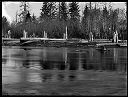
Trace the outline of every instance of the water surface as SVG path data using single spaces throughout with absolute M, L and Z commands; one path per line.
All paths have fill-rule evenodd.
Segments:
M 126 72 L 127 62 L 127 48 L 108 48 L 109 50 L 110 51 L 102 52 L 99 51 L 94 48 L 64 48 L 48 47 L 36 48 L 14 47 L 16 46 L 11 47 L 5 46 L 7 47 L 2 47 L 2 84 L 18 83 L 19 82 L 23 83 L 36 82 L 42 83 L 45 82 L 61 82 L 65 81 L 67 82 L 69 81 L 84 80 L 85 78 L 84 74 L 79 72 L 89 71 L 93 72 L 97 71 L 108 72 Z M 31 71 L 36 71 L 34 72 Z

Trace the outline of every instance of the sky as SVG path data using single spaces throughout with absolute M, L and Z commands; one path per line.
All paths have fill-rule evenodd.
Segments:
M 9 22 L 13 22 L 11 21 L 15 20 L 17 10 L 19 12 L 20 11 L 20 7 L 19 7 L 21 3 L 22 2 L 2 2 L 2 16 L 6 16 Z M 42 6 L 42 2 L 29 2 L 30 8 L 29 7 L 31 15 L 33 15 L 33 12 L 35 16 L 38 17 L 40 16 L 41 10 L 40 10 Z M 112 2 L 112 5 L 113 9 L 118 8 L 122 9 L 126 9 L 125 2 Z M 89 2 L 84 3 L 86 2 L 79 2 L 79 6 L 81 11 L 80 10 L 80 15 L 82 15 L 82 10 L 83 12 L 86 3 L 87 3 Z M 67 2 L 67 6 L 69 3 L 70 2 Z

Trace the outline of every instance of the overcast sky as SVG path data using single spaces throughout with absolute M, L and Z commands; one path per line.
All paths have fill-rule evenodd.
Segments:
M 16 11 L 19 11 L 20 9 L 20 7 L 19 7 L 21 3 L 19 2 L 2 2 L 2 16 L 6 16 L 8 20 L 9 22 L 10 20 L 10 22 L 14 20 L 16 16 Z M 33 12 L 35 16 L 38 17 L 39 17 L 41 10 L 40 11 L 42 4 L 42 2 L 29 2 L 30 6 L 30 12 L 32 16 Z M 112 6 L 115 10 L 115 8 L 126 9 L 125 2 L 112 2 Z M 80 10 L 81 10 L 80 15 L 82 15 L 82 12 L 85 6 L 85 2 L 79 2 Z

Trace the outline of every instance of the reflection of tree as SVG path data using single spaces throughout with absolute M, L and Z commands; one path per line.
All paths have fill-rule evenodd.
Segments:
M 29 68 L 29 60 L 25 59 L 23 63 L 23 66 L 27 68 Z
M 101 60 L 99 65 L 99 69 L 102 70 L 109 70 L 113 67 L 111 67 L 112 65 L 113 64 L 108 62 L 112 60 L 110 58 L 108 61 L 108 57 L 112 58 L 110 57 L 112 56 L 107 56 L 107 53 L 103 51 L 104 52 L 100 52 L 100 60 Z
M 29 61 L 27 53 L 28 55 L 28 51 L 27 50 L 23 51 L 25 52 L 23 56 L 24 61 L 23 62 L 23 66 L 27 68 L 29 68 Z
M 48 56 L 47 49 L 45 48 L 42 50 L 42 54 L 40 54 L 44 56 L 40 56 L 43 58 L 40 60 L 40 63 L 42 68 L 47 70 L 48 69 L 52 69 L 53 68 L 51 62 L 47 60 L 49 59 Z
M 104 51 L 102 52 L 101 50 L 100 55 L 101 56 L 100 59 L 101 59 L 100 64 L 100 68 L 98 69 L 105 70 L 106 69 L 105 66 L 106 61 L 105 63 L 106 59 L 105 61 L 105 52 Z
M 53 78 L 51 77 L 54 76 L 50 73 L 43 73 L 42 76 L 42 80 L 45 82 Z
M 101 60 L 99 65 L 99 69 L 104 70 L 113 70 L 111 71 L 116 70 L 116 63 L 113 62 L 113 57 L 114 57 L 111 53 L 107 52 L 103 52 L 101 53 L 100 51 L 100 58 Z M 109 54 L 108 55 L 108 53 L 109 53 Z
M 63 81 L 65 77 L 65 75 L 63 74 L 58 74 L 57 79 L 61 81 Z
M 76 75 L 69 75 L 69 80 L 72 81 L 76 79 Z
M 86 58 L 87 53 L 83 53 L 85 54 L 82 54 L 82 59 L 83 57 L 82 62 L 82 68 L 85 70 L 87 70 L 87 60 L 86 62 L 87 56 Z
M 68 80 L 71 81 L 77 80 L 76 79 L 79 74 L 78 75 L 76 71 L 72 71 L 70 72 L 69 72 L 67 76 L 68 76 Z
M 64 62 L 60 62 L 57 66 L 58 69 L 61 70 L 65 70 L 66 67 Z
M 78 67 L 79 65 L 78 70 L 82 70 L 82 63 L 81 59 L 82 61 L 81 52 L 79 52 L 78 59 Z
M 53 62 L 51 62 L 47 60 L 45 61 L 41 60 L 40 62 L 41 66 L 44 70 L 50 69 L 51 71 L 54 67 L 53 66 Z
M 109 69 L 111 70 L 115 70 L 118 63 L 118 53 L 117 48 L 113 48 L 113 52 L 114 56 L 113 54 L 114 61 L 113 64 L 111 64 Z
M 79 66 L 78 61 L 79 61 L 78 54 L 76 53 L 69 53 L 69 61 L 70 67 L 69 65 L 69 70 L 77 70 L 78 68 L 78 64 Z
M 94 69 L 94 63 L 95 65 L 94 60 L 95 60 L 94 53 L 94 48 L 89 48 L 88 57 L 88 58 L 87 62 L 88 60 L 87 64 L 88 62 L 87 66 L 87 70 L 91 70 Z
M 125 50 L 124 48 L 123 49 L 122 48 L 120 49 L 119 47 L 118 49 L 116 48 L 116 49 L 114 49 L 115 51 L 114 51 L 114 55 L 115 57 L 114 57 L 114 62 L 116 63 L 116 66 L 118 71 L 125 72 L 127 68 L 127 53 L 126 53 L 127 52 L 127 48 L 126 51 Z M 117 63 L 116 62 L 117 62 Z
M 55 68 L 59 70 L 65 70 L 65 66 L 64 62 L 54 61 L 50 61 L 46 60 L 46 61 L 41 60 L 40 62 L 41 66 L 44 70 L 50 69 L 51 70 L 55 69 Z
M 8 50 L 2 47 L 2 67 L 5 66 L 6 66 L 8 59 L 6 57 L 7 53 L 8 55 Z
M 89 56 L 92 61 L 93 59 L 94 51 L 93 53 L 94 48 L 90 48 L 89 51 Z
M 68 59 L 68 55 L 67 48 L 64 48 L 63 53 L 63 57 L 65 68 L 66 69 L 68 70 L 69 68 Z
M 43 58 L 40 60 L 41 67 L 44 69 L 51 69 L 49 61 L 48 62 L 47 49 L 45 48 L 42 50 L 42 54 L 40 54 L 44 56 L 40 56 Z
M 66 58 L 65 54 L 66 56 L 66 52 L 58 51 L 53 50 L 51 51 L 48 50 L 48 52 L 46 48 L 44 48 L 43 53 L 42 55 L 44 55 L 40 57 L 42 57 L 42 60 L 40 60 L 40 63 L 43 69 L 55 69 L 56 68 L 60 70 L 64 70 L 66 67 L 66 65 L 65 65 L 67 61 L 66 62 L 65 56 Z
M 2 58 L 2 64 L 6 64 L 7 60 L 7 58 Z
M 114 57 L 113 55 L 114 59 L 114 63 L 117 64 L 118 62 L 118 49 L 116 48 L 114 48 Z
M 43 54 L 40 54 L 44 56 L 40 56 L 44 59 L 42 59 L 43 61 L 47 60 L 47 51 L 45 47 L 42 51 Z

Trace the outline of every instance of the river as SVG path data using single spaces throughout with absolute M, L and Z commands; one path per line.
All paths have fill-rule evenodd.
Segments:
M 112 74 L 117 75 L 120 73 L 126 73 L 127 71 L 127 48 L 107 48 L 110 50 L 103 52 L 99 51 L 92 47 L 88 48 L 66 48 L 49 47 L 35 48 L 31 48 L 16 46 L 8 47 L 10 46 L 3 46 L 2 49 L 2 90 L 4 86 L 5 89 L 12 87 L 6 86 L 3 85 L 13 85 L 18 83 L 22 84 L 27 85 L 30 83 L 40 83 L 38 84 L 47 83 L 63 83 L 61 82 L 69 83 L 75 81 L 81 81 L 92 78 L 96 79 L 95 75 L 91 76 L 90 75 L 93 71 L 93 73 L 98 72 L 104 72 L 107 74 Z M 21 86 L 16 86 L 17 88 L 21 88 Z M 123 78 L 126 79 L 125 75 Z M 84 72 L 86 72 L 87 76 Z M 126 83 L 125 81 L 122 83 Z

